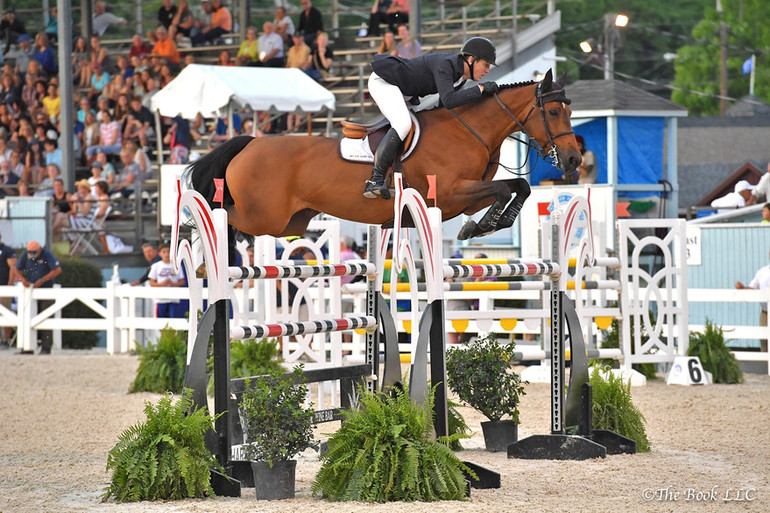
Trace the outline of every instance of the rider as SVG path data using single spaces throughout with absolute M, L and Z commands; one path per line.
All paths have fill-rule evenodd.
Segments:
M 374 198 L 379 195 L 387 198 L 389 194 L 385 182 L 385 174 L 394 161 L 412 126 L 406 102 L 419 104 L 419 97 L 437 93 L 443 106 L 451 109 L 478 99 L 483 95 L 491 96 L 499 90 L 496 82 L 484 82 L 475 87 L 461 89 L 467 79 L 479 82 L 490 70 L 490 66 L 495 65 L 496 50 L 491 41 L 482 37 L 472 37 L 465 42 L 458 54 L 427 54 L 411 59 L 405 59 L 390 55 L 376 55 L 372 64 L 373 71 L 368 82 L 370 95 L 392 126 L 377 147 L 371 178 L 366 182 L 365 197 Z

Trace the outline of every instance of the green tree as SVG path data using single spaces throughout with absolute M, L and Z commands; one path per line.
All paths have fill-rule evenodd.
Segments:
M 749 93 L 749 75 L 742 74 L 742 64 L 752 53 L 756 54 L 755 95 L 770 102 L 770 69 L 768 65 L 768 49 L 770 45 L 770 4 L 765 0 L 722 0 L 724 20 L 727 26 L 727 96 L 741 98 Z M 712 1 L 704 17 L 693 29 L 692 36 L 699 41 L 682 46 L 678 52 L 674 85 L 683 89 L 718 95 L 720 91 L 720 17 Z M 719 112 L 719 99 L 713 96 L 705 96 L 685 91 L 673 91 L 672 100 L 690 109 L 692 114 L 713 115 Z

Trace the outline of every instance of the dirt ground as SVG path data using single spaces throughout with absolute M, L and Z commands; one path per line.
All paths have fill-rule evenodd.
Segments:
M 477 463 L 502 473 L 502 488 L 494 490 L 474 490 L 469 502 L 366 504 L 328 502 L 311 497 L 310 486 L 320 464 L 312 449 L 299 456 L 296 500 L 257 503 L 253 489 L 244 488 L 242 497 L 131 504 L 102 503 L 99 499 L 110 478 L 105 469 L 107 453 L 123 430 L 143 419 L 143 402 L 158 400 L 155 394 L 126 394 L 139 361 L 133 356 L 109 356 L 99 352 L 61 352 L 50 356 L 20 355 L 14 349 L 0 351 L 0 382 L 2 386 L 2 420 L 0 424 L 0 513 L 23 512 L 256 512 L 289 511 L 316 512 L 495 512 L 504 510 L 598 512 L 645 511 L 770 511 L 770 376 L 746 375 L 746 384 L 691 387 L 668 386 L 659 381 L 631 390 L 636 404 L 645 415 L 652 453 L 576 462 L 507 459 L 504 453 L 485 453 L 479 422 L 485 419 L 469 408 L 460 409 L 475 435 L 465 442 L 461 459 Z M 549 394 L 547 384 L 530 384 L 521 406 L 520 438 L 549 431 Z M 319 427 L 319 437 L 334 430 L 333 423 Z

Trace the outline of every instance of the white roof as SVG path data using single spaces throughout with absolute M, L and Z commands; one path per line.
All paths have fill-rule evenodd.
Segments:
M 234 106 L 249 107 L 253 110 L 268 110 L 272 108 L 284 112 L 294 112 L 297 108 L 307 112 L 317 112 L 325 108 L 334 111 L 335 103 L 334 95 L 300 70 L 295 68 L 262 68 L 233 66 L 229 67 L 208 65 L 190 64 L 184 68 L 178 76 L 151 98 L 152 111 L 158 110 L 162 115 L 172 117 L 178 115 L 191 120 L 199 113 L 205 117 L 214 117 L 226 115 L 228 105 L 232 102 Z

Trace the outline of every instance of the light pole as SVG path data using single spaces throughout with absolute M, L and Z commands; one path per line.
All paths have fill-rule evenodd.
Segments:
M 604 80 L 612 80 L 614 76 L 614 68 L 616 41 L 619 37 L 618 28 L 623 28 L 627 26 L 629 19 L 627 15 L 607 13 L 604 18 L 602 42 L 595 50 L 601 52 L 604 71 Z M 580 43 L 580 47 L 583 52 L 589 54 L 595 52 L 591 44 L 591 40 L 585 40 Z

